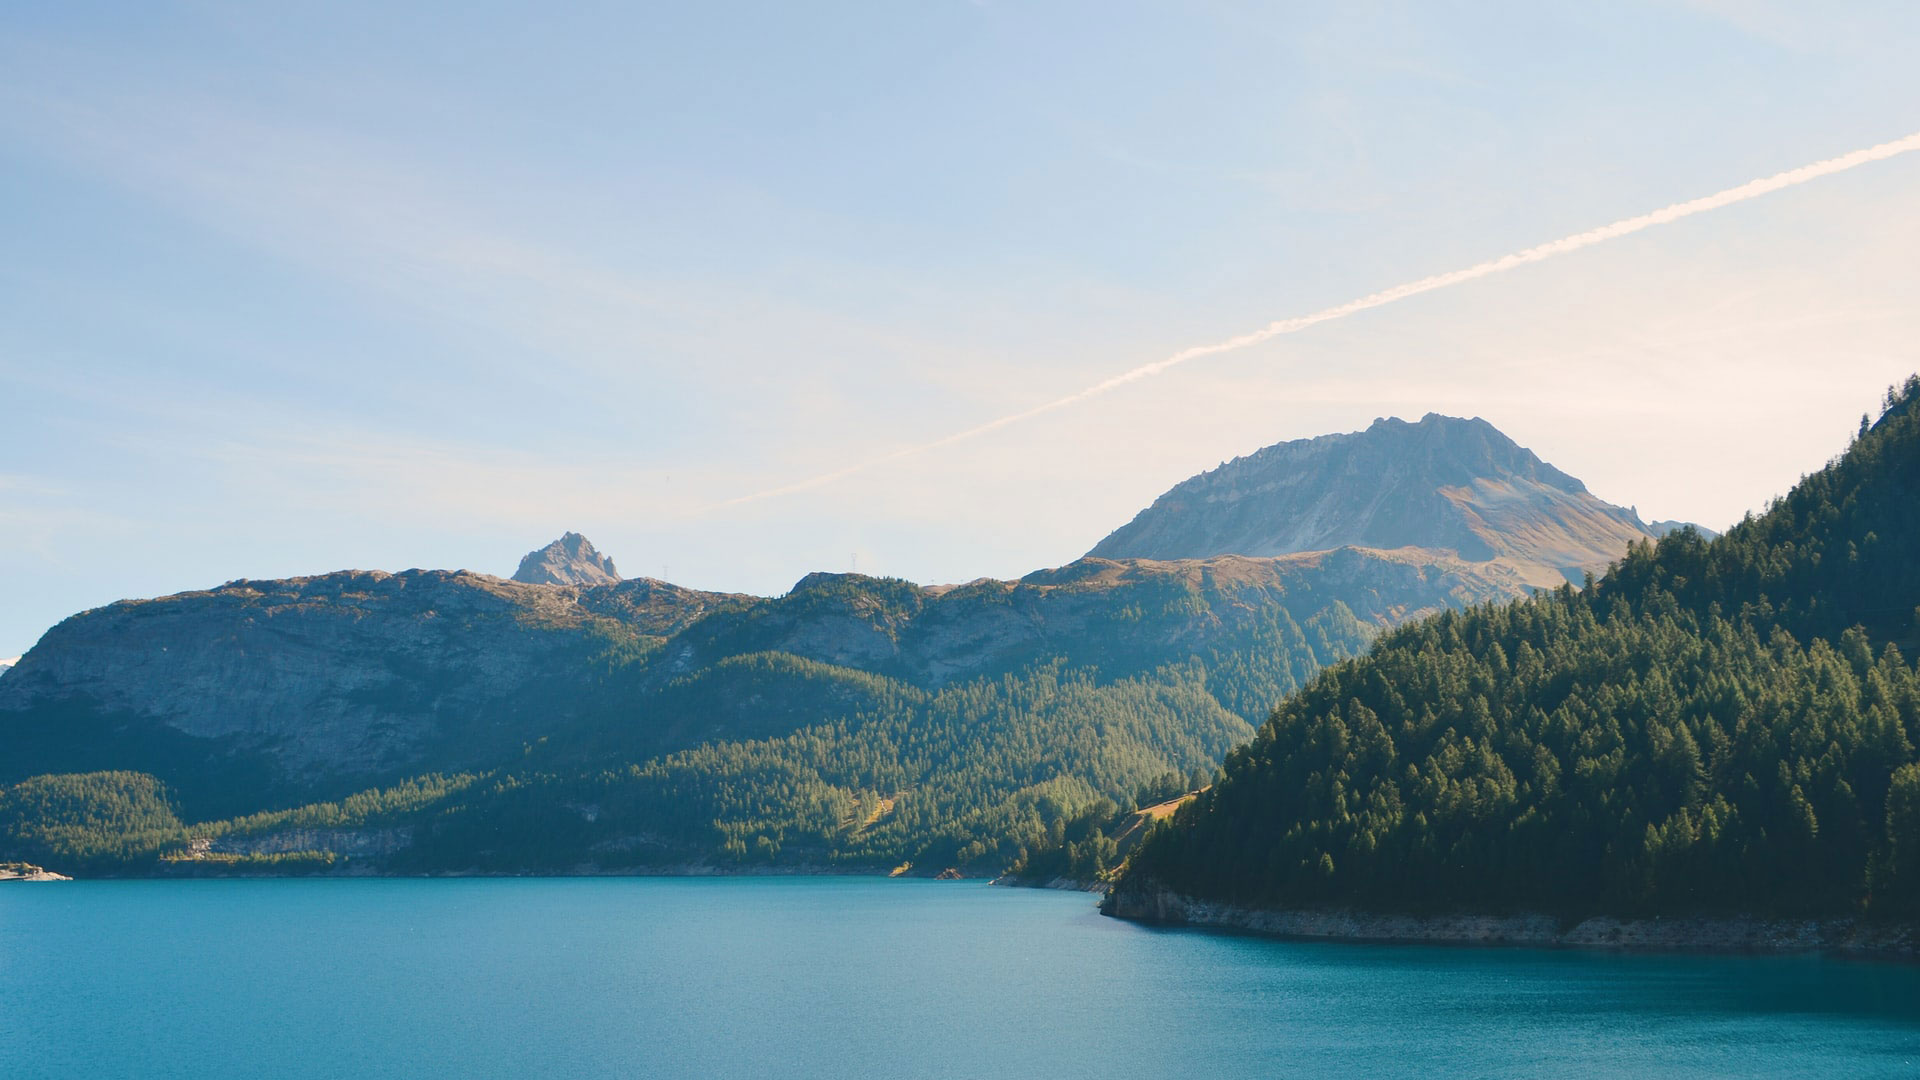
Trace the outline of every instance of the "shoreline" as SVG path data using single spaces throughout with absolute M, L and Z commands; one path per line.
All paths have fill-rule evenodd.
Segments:
M 1105 894 L 1109 888 L 1108 882 L 1089 882 L 1078 879 L 1062 876 L 1043 881 L 1018 878 L 1007 873 L 987 880 L 989 885 L 1012 888 L 1025 888 Z
M 1241 932 L 1295 941 L 1521 947 L 1655 953 L 1770 954 L 1815 953 L 1920 962 L 1920 928 L 1906 924 L 1876 924 L 1853 918 L 1799 919 L 1692 915 L 1672 917 L 1627 918 L 1599 915 L 1573 921 L 1542 913 L 1499 915 L 1460 913 L 1437 915 L 1384 914 L 1344 909 L 1264 909 L 1196 899 L 1159 887 L 1110 892 L 1099 908 L 1103 915 L 1141 924 Z
M 19 863 L 0 863 L 0 882 L 12 881 L 37 882 L 72 881 L 71 877 L 48 870 L 33 864 Z
M 1850 917 L 1797 919 L 1696 915 L 1638 918 L 1599 915 L 1570 920 L 1544 913 L 1501 914 L 1455 913 L 1424 915 L 1380 913 L 1349 909 L 1266 909 L 1198 899 L 1156 885 L 1115 890 L 1104 884 L 1059 877 L 1045 882 L 1020 879 L 897 874 L 880 867 L 771 866 L 724 868 L 700 864 L 643 868 L 573 868 L 557 872 L 443 871 L 411 873 L 328 871 L 306 873 L 193 872 L 103 877 L 94 880 L 297 879 L 381 878 L 398 879 L 549 878 L 689 878 L 852 877 L 969 880 L 994 886 L 1103 894 L 1097 909 L 1104 916 L 1150 926 L 1218 931 L 1305 942 L 1599 950 L 1616 952 L 1781 955 L 1812 952 L 1862 959 L 1920 962 L 1920 926 L 1869 922 Z M 70 877 L 38 868 L 0 867 L 0 881 L 72 881 Z
M 722 867 L 697 863 L 644 867 L 576 867 L 540 870 L 483 870 L 475 868 L 401 871 L 358 866 L 350 862 L 301 872 L 260 868 L 252 871 L 242 864 L 182 860 L 159 872 L 117 873 L 90 875 L 83 880 L 150 881 L 223 880 L 401 879 L 632 878 L 665 878 L 868 877 L 911 880 L 947 880 L 990 881 L 986 876 L 967 876 L 945 871 L 938 874 L 898 873 L 885 866 L 838 867 L 809 864 L 739 867 Z M 58 876 L 44 880 L 74 880 Z

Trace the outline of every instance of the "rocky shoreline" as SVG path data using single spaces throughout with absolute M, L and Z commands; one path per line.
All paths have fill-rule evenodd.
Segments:
M 68 876 L 53 872 L 32 864 L 22 863 L 0 863 L 0 882 L 11 881 L 45 882 L 73 880 Z
M 1570 922 L 1547 914 L 1484 915 L 1480 914 L 1400 915 L 1344 910 L 1266 910 L 1195 899 L 1162 887 L 1133 885 L 1110 893 L 1100 906 L 1103 915 L 1152 924 L 1223 929 L 1300 940 L 1487 945 L 1663 952 L 1771 953 L 1814 952 L 1920 961 L 1920 929 L 1909 925 L 1874 924 L 1852 919 L 1784 919 L 1695 916 L 1637 919 L 1596 916 Z
M 721 866 L 699 862 L 635 866 L 576 865 L 571 867 L 510 870 L 470 868 L 439 868 L 424 870 L 394 870 L 365 859 L 343 859 L 313 868 L 291 871 L 273 866 L 216 859 L 181 858 L 164 863 L 156 872 L 98 874 L 103 879 L 140 880 L 170 880 L 188 878 L 237 878 L 260 879 L 307 878 L 397 878 L 421 879 L 520 878 L 557 878 L 868 877 L 925 880 L 977 880 L 950 869 L 937 874 L 900 873 L 883 866 L 846 866 L 815 864 L 789 864 L 765 866 Z M 328 853 L 296 851 L 290 854 L 322 856 Z
M 1107 892 L 1108 886 L 1106 882 L 1090 882 L 1063 876 L 1042 881 L 1017 877 L 1011 874 L 1004 874 L 991 880 L 987 883 L 995 886 L 1103 893 Z

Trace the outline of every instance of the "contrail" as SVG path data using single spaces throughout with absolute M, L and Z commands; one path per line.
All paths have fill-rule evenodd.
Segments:
M 1232 352 L 1317 325 L 1422 294 L 1480 279 L 1737 203 L 1920 149 L 1919 133 L 1756 180 L 1712 194 L 1625 219 L 1458 270 L 1422 278 L 1305 315 L 1275 321 L 1262 328 L 1220 341 L 1187 348 L 1160 360 L 1139 366 L 1060 398 L 925 443 L 913 445 L 804 480 L 740 496 L 708 508 L 713 509 L 804 491 L 898 460 L 959 443 L 1073 405 L 1200 358 Z

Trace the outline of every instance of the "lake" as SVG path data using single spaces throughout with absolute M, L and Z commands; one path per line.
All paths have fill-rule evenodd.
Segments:
M 0 1072 L 9 1077 L 1166 1077 L 1849 1076 L 1913 1076 L 1920 1067 L 1920 968 L 1809 957 L 1622 956 L 1588 952 L 1291 943 L 1199 932 L 1148 929 L 1099 917 L 1088 895 L 953 883 L 848 878 L 255 880 L 0 885 Z

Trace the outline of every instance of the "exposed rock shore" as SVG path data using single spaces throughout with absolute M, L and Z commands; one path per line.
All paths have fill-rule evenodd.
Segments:
M 24 863 L 0 863 L 0 882 L 13 881 L 45 882 L 54 881 L 71 881 L 70 877 L 56 873 L 35 865 Z
M 1920 935 L 1913 926 L 1864 923 L 1853 919 L 1781 919 L 1693 916 L 1631 920 L 1600 915 L 1571 923 L 1546 914 L 1482 915 L 1395 915 L 1346 910 L 1263 910 L 1195 899 L 1161 888 L 1132 886 L 1110 893 L 1100 908 L 1108 916 L 1147 923 L 1227 929 L 1296 939 L 1388 943 L 1429 943 L 1611 949 L 1638 951 L 1761 952 L 1827 952 L 1920 961 Z
M 886 867 L 803 863 L 755 866 L 720 866 L 705 862 L 641 865 L 607 865 L 584 863 L 558 868 L 519 869 L 443 868 L 403 871 L 382 868 L 376 859 L 339 858 L 326 867 L 293 872 L 244 863 L 222 862 L 216 857 L 224 852 L 200 846 L 191 856 L 163 863 L 160 873 L 135 877 L 234 877 L 257 878 L 321 877 L 438 878 L 518 878 L 627 877 L 644 878 L 719 877 L 911 877 L 918 880 L 966 880 L 962 874 L 950 878 L 927 875 L 890 874 Z M 330 852 L 304 849 L 286 853 L 321 856 Z M 277 852 L 264 849 L 249 854 L 272 854 Z
M 996 886 L 1104 893 L 1109 886 L 1103 882 L 1091 882 L 1069 877 L 1061 876 L 1046 880 L 1026 879 L 1007 874 L 992 879 L 989 884 Z

